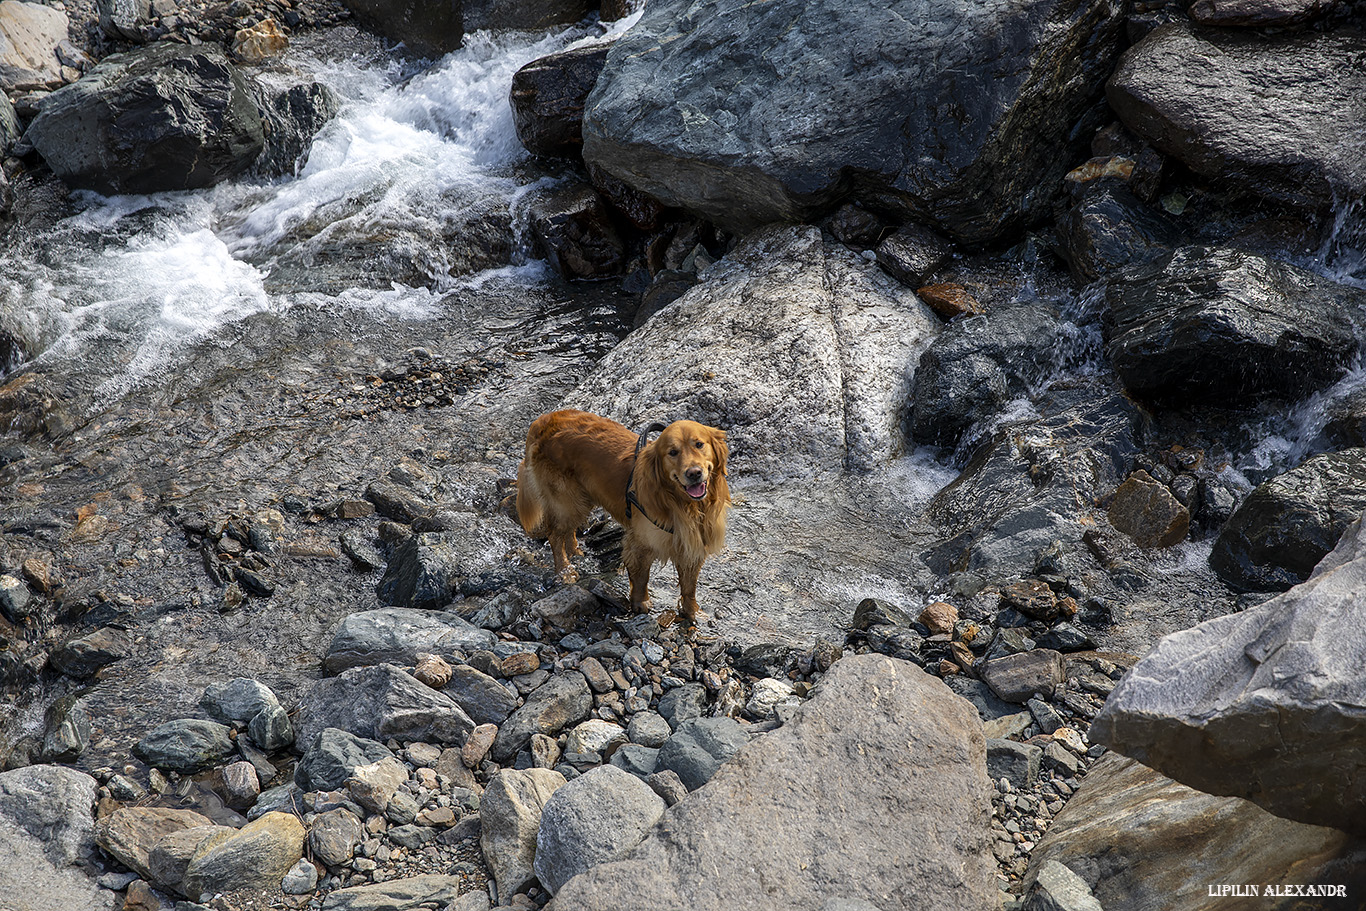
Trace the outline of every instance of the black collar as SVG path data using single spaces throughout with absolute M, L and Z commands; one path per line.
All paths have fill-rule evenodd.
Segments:
M 625 512 L 627 520 L 630 520 L 633 507 L 652 524 L 666 533 L 673 534 L 673 529 L 660 524 L 647 513 L 637 498 L 634 491 L 634 471 L 641 452 L 647 443 L 648 434 L 664 430 L 666 425 L 656 422 L 651 424 L 638 436 L 625 494 L 626 504 Z

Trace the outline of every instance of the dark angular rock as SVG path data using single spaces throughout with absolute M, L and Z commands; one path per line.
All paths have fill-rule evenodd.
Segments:
M 1266 36 L 1173 23 L 1158 28 L 1124 55 L 1107 85 L 1107 100 L 1127 128 L 1195 171 L 1241 193 L 1251 193 L 1311 211 L 1326 210 L 1343 198 L 1359 198 L 1366 190 L 1366 172 L 1356 125 L 1366 119 L 1366 86 L 1358 62 L 1366 41 L 1356 29 Z
M 1016 714 L 1020 711 L 1019 706 L 1002 700 L 983 682 L 961 675 L 951 675 L 943 680 L 951 690 L 972 704 L 984 722 L 1007 716 Z
M 91 720 L 83 704 L 76 697 L 68 695 L 56 699 L 45 713 L 44 730 L 40 761 L 48 763 L 70 763 L 75 761 L 89 744 L 92 731 Z
M 669 691 L 658 702 L 658 712 L 675 732 L 686 721 L 703 716 L 708 706 L 708 697 L 705 689 L 701 684 L 689 683 Z
M 167 41 L 106 58 L 80 80 L 49 95 L 23 137 L 66 184 L 105 193 L 145 193 L 206 187 L 245 171 L 257 158 L 265 144 L 263 123 L 248 83 L 217 45 L 187 46 Z
M 86 636 L 68 642 L 52 653 L 49 660 L 52 666 L 60 672 L 76 679 L 87 680 L 94 676 L 100 669 L 128 655 L 132 642 L 131 636 L 125 630 L 115 627 L 105 627 Z
M 1039 211 L 1066 169 L 1064 148 L 1079 118 L 1090 109 L 1114 63 L 1123 24 L 1122 5 L 1018 1 L 990 8 L 970 4 L 939 6 L 920 0 L 903 0 L 884 6 L 784 2 L 758 5 L 731 0 L 672 0 L 649 4 L 641 21 L 615 44 L 587 105 L 584 122 L 584 157 L 669 205 L 682 207 L 733 231 L 776 221 L 801 221 L 853 196 L 911 220 L 930 221 L 964 241 L 987 242 Z M 906 27 L 908 23 L 935 23 L 933 28 Z
M 536 60 L 514 73 L 510 94 L 515 128 L 519 141 L 535 156 L 578 158 L 582 145 L 582 122 L 584 102 L 601 72 L 610 44 L 594 44 L 565 51 Z
M 1186 10 L 1191 19 L 1203 25 L 1226 27 L 1240 26 L 1262 28 L 1278 28 L 1301 24 L 1321 17 L 1341 5 L 1340 0 L 1216 0 L 1197 0 Z
M 839 207 L 824 224 L 825 229 L 838 241 L 859 249 L 871 249 L 876 245 L 887 229 L 881 218 L 861 207 L 854 204 L 846 204 Z
M 992 739 L 986 741 L 986 760 L 988 777 L 995 781 L 1004 778 L 1019 790 L 1034 786 L 1038 779 L 1043 750 L 1036 746 L 1003 739 Z
M 306 158 L 314 136 L 340 110 L 341 100 L 333 90 L 318 82 L 296 84 L 276 92 L 261 86 L 258 104 L 266 128 L 265 145 L 255 164 L 256 171 L 265 176 L 292 176 Z
M 928 278 L 951 259 L 952 251 L 950 243 L 943 237 L 928 229 L 913 224 L 904 226 L 882 239 L 875 251 L 878 263 L 884 270 L 910 288 L 915 289 L 921 287 Z
M 979 671 L 983 681 L 1003 700 L 1023 705 L 1033 696 L 1049 698 L 1065 679 L 1065 666 L 1060 653 L 1047 649 L 1037 649 L 984 662 Z
M 183 719 L 164 723 L 155 728 L 141 739 L 133 748 L 134 755 L 150 766 L 189 775 L 208 769 L 223 762 L 236 749 L 229 728 L 216 722 L 198 719 Z
M 497 640 L 493 633 L 473 626 L 454 613 L 408 608 L 390 608 L 353 613 L 347 616 L 338 627 L 323 659 L 323 667 L 333 675 L 352 667 L 388 663 L 409 666 L 415 665 L 420 654 L 427 653 L 447 657 L 457 652 L 465 654 L 492 647 Z
M 558 273 L 566 279 L 601 279 L 623 274 L 626 264 L 626 246 L 612 223 L 606 207 L 594 189 L 587 185 L 577 185 L 554 191 L 531 205 L 531 226 L 538 243 Z
M 721 765 L 748 742 L 748 736 L 740 724 L 730 717 L 692 719 L 682 723 L 658 753 L 656 769 L 674 771 L 691 792 L 707 782 Z
M 853 629 L 865 631 L 875 626 L 888 626 L 909 627 L 912 621 L 909 614 L 897 607 L 886 602 L 870 598 L 866 598 L 860 602 L 855 610 L 851 624 Z
M 515 711 L 501 726 L 491 751 L 495 760 L 505 764 L 527 745 L 532 735 L 538 733 L 553 737 L 566 728 L 587 718 L 593 707 L 592 693 L 583 675 L 575 670 L 555 675 L 528 696 L 523 706 Z
M 739 650 L 732 658 L 733 668 L 756 677 L 783 677 L 796 660 L 799 650 L 794 647 L 777 643 L 759 643 Z
M 1010 399 L 1022 395 L 1031 384 L 1056 368 L 1063 330 L 1057 316 L 1041 306 L 1018 306 L 994 311 L 980 318 L 947 326 L 922 354 L 915 376 L 908 432 L 915 442 L 948 447 L 956 446 L 967 428 L 996 414 Z
M 1058 624 L 1037 639 L 1037 647 L 1045 649 L 1049 649 L 1063 653 L 1091 650 L 1097 648 L 1097 643 L 1084 631 L 1069 623 L 1058 623 Z
M 1007 585 L 1001 592 L 1001 603 L 1003 607 L 1012 608 L 1034 619 L 1047 622 L 1057 618 L 1060 610 L 1057 596 L 1046 583 L 1038 579 L 1029 579 Z
M 294 781 L 304 792 L 336 790 L 342 787 L 357 767 L 367 765 L 393 756 L 392 752 L 382 743 L 333 728 L 326 728 L 314 736 L 296 767 Z
M 397 546 L 377 587 L 380 602 L 400 607 L 423 609 L 441 608 L 451 603 L 457 596 L 487 594 L 497 589 L 506 578 L 503 567 L 489 563 L 486 555 L 492 531 L 471 515 L 468 527 L 455 531 L 413 535 Z
M 1366 305 L 1366 293 L 1336 284 L 1297 267 L 1236 250 L 1197 246 L 1178 249 L 1166 262 L 1127 274 L 1107 285 L 1106 335 L 1110 357 L 1125 386 L 1137 396 L 1187 405 L 1243 405 L 1266 396 L 1296 396 L 1325 386 L 1338 379 L 1357 350 L 1350 313 Z
M 1166 218 L 1140 202 L 1125 185 L 1111 180 L 1101 180 L 1088 185 L 1081 197 L 1060 219 L 1057 227 L 1062 253 L 1077 280 L 1084 283 L 1108 276 L 1127 267 L 1151 264 L 1168 256 L 1176 246 L 1179 236 L 1177 228 Z
M 1259 485 L 1240 505 L 1222 529 L 1211 552 L 1210 565 L 1223 580 L 1238 589 L 1253 591 L 1284 590 L 1307 579 L 1318 563 L 1338 544 L 1348 526 L 1366 510 L 1366 449 L 1358 448 L 1315 456 L 1297 468 Z
M 314 684 L 301 701 L 295 718 L 296 734 L 301 742 L 309 743 L 324 729 L 337 728 L 359 736 L 383 741 L 393 738 L 402 742 L 417 741 L 448 744 L 464 743 L 475 724 L 451 698 L 421 683 L 405 671 L 392 665 L 353 668 Z
M 491 723 L 501 725 L 517 707 L 518 699 L 514 694 L 492 677 L 467 664 L 452 666 L 451 680 L 443 687 L 443 692 L 459 704 L 476 724 Z

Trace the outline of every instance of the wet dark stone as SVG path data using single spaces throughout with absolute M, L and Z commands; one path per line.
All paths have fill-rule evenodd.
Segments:
M 382 604 L 423 609 L 441 608 L 451 603 L 457 596 L 487 594 L 499 588 L 506 580 L 501 566 L 490 565 L 486 559 L 487 539 L 479 521 L 471 515 L 465 528 L 456 531 L 411 536 L 397 546 L 377 587 L 377 593 Z
M 1294 397 L 1325 386 L 1339 377 L 1357 350 L 1352 316 L 1366 305 L 1366 293 L 1339 285 L 1297 267 L 1241 251 L 1212 247 L 1183 247 L 1156 266 L 1130 272 L 1107 285 L 1106 339 L 1114 368 L 1130 392 L 1144 398 L 1183 405 L 1242 406 L 1269 396 Z
M 1107 99 L 1126 127 L 1196 172 L 1240 193 L 1251 193 L 1311 211 L 1325 210 L 1345 198 L 1360 198 L 1366 191 L 1366 167 L 1358 126 L 1366 117 L 1366 79 L 1359 65 L 1366 41 L 1358 30 L 1273 35 L 1202 28 L 1179 22 L 1159 27 L 1124 55 L 1107 86 Z
M 923 285 L 929 277 L 950 260 L 952 252 L 949 242 L 935 232 L 911 223 L 886 236 L 875 249 L 878 264 L 888 273 L 910 288 L 915 289 Z
M 987 315 L 948 325 L 922 354 L 915 376 L 908 432 L 915 442 L 953 448 L 970 427 L 996 414 L 1008 401 L 1023 394 L 1029 386 L 1057 367 L 1063 328 L 1056 315 L 1046 307 L 1026 305 L 994 310 Z
M 187 46 L 168 41 L 159 43 L 106 58 L 79 81 L 50 94 L 23 137 L 36 150 L 59 177 L 69 185 L 105 193 L 146 193 L 207 187 L 248 169 L 265 146 L 264 129 L 254 96 L 244 78 L 217 45 Z
M 561 276 L 567 279 L 602 279 L 623 274 L 626 266 L 625 244 L 612 223 L 606 207 L 594 189 L 586 184 L 557 189 L 531 205 L 532 232 L 552 265 Z
M 1210 557 L 1210 565 L 1227 584 L 1244 591 L 1285 590 L 1305 580 L 1322 558 L 1336 546 L 1344 531 L 1366 510 L 1366 449 L 1358 448 L 1315 456 L 1297 468 L 1259 485 L 1241 504 L 1218 535 Z
M 149 766 L 185 774 L 194 774 L 220 764 L 233 753 L 235 747 L 228 727 L 213 721 L 198 719 L 183 719 L 164 723 L 145 735 L 133 748 L 133 753 Z
M 1109 179 L 1088 184 L 1081 197 L 1060 219 L 1057 227 L 1062 253 L 1075 277 L 1082 282 L 1090 282 L 1130 266 L 1151 264 L 1170 254 L 1178 240 L 1178 230 L 1166 217 L 1140 202 L 1124 184 Z
M 81 638 L 72 640 L 53 652 L 50 657 L 51 665 L 60 672 L 76 679 L 85 680 L 92 677 L 105 666 L 127 656 L 132 642 L 131 636 L 124 630 L 116 627 L 106 627 Z
M 1343 447 L 1366 447 L 1366 387 L 1355 391 L 1342 399 L 1331 402 L 1324 408 L 1328 419 L 1323 432 L 1335 445 Z
M 669 724 L 672 729 L 676 730 L 686 721 L 704 716 L 708 705 L 708 697 L 704 687 L 696 683 L 689 683 L 671 690 L 662 697 L 658 704 L 658 712 Z
M 397 42 L 402 42 L 411 50 L 421 55 L 439 57 L 460 47 L 465 28 L 463 20 L 461 0 L 344 0 L 344 5 L 365 27 Z
M 90 743 L 92 724 L 84 705 L 76 697 L 68 695 L 54 701 L 45 714 L 45 719 L 40 761 L 47 763 L 73 763 Z
M 578 157 L 582 146 L 582 122 L 584 102 L 595 84 L 606 58 L 609 45 L 600 44 L 566 50 L 531 62 L 514 73 L 510 94 L 515 129 L 519 140 L 529 152 L 545 157 Z
M 1098 647 L 1097 643 L 1085 632 L 1072 624 L 1064 622 L 1056 625 L 1049 631 L 1038 637 L 1037 644 L 1039 648 L 1049 649 L 1063 653 L 1068 653 L 1093 649 Z
M 921 653 L 925 641 L 923 636 L 911 629 L 885 626 L 872 626 L 866 633 L 867 641 L 870 648 L 879 653 L 909 661 L 923 666 L 925 660 Z
M 776 643 L 763 643 L 735 650 L 732 660 L 733 667 L 741 672 L 758 677 L 783 677 L 789 667 L 795 664 L 799 650 L 793 647 Z
M 259 106 L 263 120 L 267 127 L 264 147 L 255 164 L 256 171 L 265 176 L 291 176 L 306 156 L 315 135 L 340 109 L 341 101 L 334 91 L 321 83 L 313 82 L 293 85 L 283 90 L 273 91 L 263 86 L 258 89 L 260 93 Z
M 826 220 L 824 227 L 837 241 L 859 249 L 872 249 L 877 243 L 887 229 L 884 223 L 878 216 L 855 204 L 846 204 L 841 206 Z

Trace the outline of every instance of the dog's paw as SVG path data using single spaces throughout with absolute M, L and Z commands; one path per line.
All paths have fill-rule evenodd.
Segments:
M 571 584 L 577 582 L 579 578 L 579 572 L 572 566 L 568 566 L 558 572 L 557 577 L 562 584 Z

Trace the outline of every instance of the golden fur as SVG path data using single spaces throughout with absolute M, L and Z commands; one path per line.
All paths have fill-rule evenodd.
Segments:
M 576 534 L 595 505 L 603 508 L 624 527 L 623 562 L 629 575 L 632 606 L 641 613 L 649 609 L 648 581 L 653 563 L 667 559 L 678 570 L 682 615 L 695 620 L 698 610 L 696 586 L 703 561 L 723 548 L 726 526 L 726 511 L 731 501 L 726 479 L 728 450 L 724 431 L 687 420 L 671 423 L 636 456 L 637 434 L 614 421 L 582 411 L 566 410 L 545 414 L 532 423 L 518 474 L 516 500 L 517 514 L 526 533 L 547 537 L 554 553 L 555 569 L 566 583 L 577 578 L 569 556 L 580 554 Z M 632 505 L 628 519 L 628 483 L 640 506 Z

